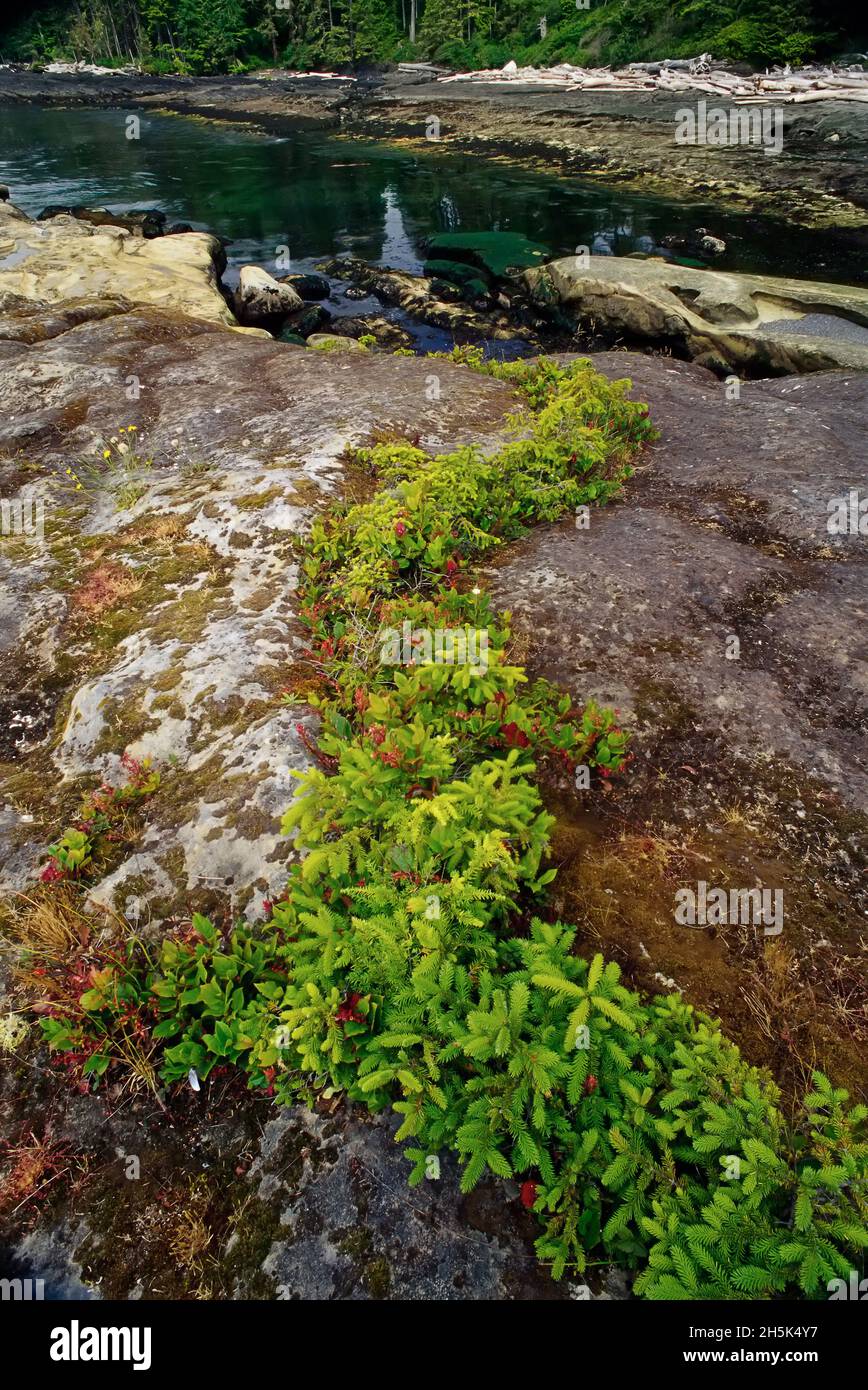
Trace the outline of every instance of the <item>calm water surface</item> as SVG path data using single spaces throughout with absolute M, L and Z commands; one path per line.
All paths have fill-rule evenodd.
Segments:
M 352 253 L 372 261 L 413 271 L 422 267 L 424 237 L 437 230 L 515 230 L 548 245 L 554 254 L 571 254 L 579 244 L 620 255 L 653 248 L 666 233 L 683 233 L 702 225 L 727 242 L 727 254 L 714 262 L 718 267 L 822 279 L 860 280 L 858 257 L 827 234 L 804 233 L 766 219 L 724 215 L 708 206 L 647 197 L 485 158 L 441 151 L 434 146 L 410 150 L 386 144 L 343 139 L 300 128 L 285 136 L 261 135 L 243 128 L 186 117 L 140 113 L 141 139 L 125 139 L 127 111 L 13 107 L 0 109 L 0 181 L 9 184 L 14 202 L 33 215 L 51 203 L 107 206 L 115 212 L 158 207 L 170 217 L 230 238 L 228 279 L 241 263 L 253 262 L 273 268 L 281 246 L 289 246 L 293 269 L 303 269 L 329 254 Z

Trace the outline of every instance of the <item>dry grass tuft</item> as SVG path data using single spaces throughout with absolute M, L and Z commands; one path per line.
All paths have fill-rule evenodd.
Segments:
M 170 1251 L 178 1266 L 187 1273 L 194 1276 L 201 1287 L 196 1292 L 196 1297 L 208 1297 L 206 1287 L 202 1282 L 206 1264 L 210 1262 L 209 1252 L 214 1240 L 214 1234 L 207 1221 L 212 1195 L 205 1178 L 200 1176 L 191 1181 L 186 1199 L 179 1212 L 169 1244 Z
M 49 890 L 36 889 L 30 894 L 19 894 L 5 904 L 4 919 L 5 935 L 20 951 L 37 961 L 63 961 L 86 946 L 90 935 L 90 924 L 76 907 L 76 894 L 73 886 L 60 884 Z

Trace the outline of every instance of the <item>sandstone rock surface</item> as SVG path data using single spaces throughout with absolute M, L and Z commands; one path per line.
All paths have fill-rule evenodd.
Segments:
M 536 302 L 560 308 L 582 326 L 593 325 L 630 339 L 674 347 L 706 365 L 749 370 L 755 375 L 818 371 L 837 366 L 868 369 L 868 289 L 784 278 L 692 269 L 660 260 L 591 256 L 565 258 L 525 272 L 524 280 Z
M 95 226 L 64 214 L 43 222 L 31 220 L 11 203 L 0 203 L 0 296 L 13 295 L 36 304 L 54 304 L 80 298 L 123 298 L 135 304 L 155 306 L 183 313 L 193 318 L 234 327 L 235 320 L 218 288 L 218 263 L 223 250 L 215 237 L 195 232 L 147 240 L 115 225 Z
M 736 401 L 708 370 L 685 362 L 614 352 L 593 355 L 595 366 L 612 378 L 628 377 L 661 432 L 617 504 L 537 530 L 494 562 L 486 578 L 498 607 L 510 610 L 527 670 L 615 708 L 633 736 L 630 770 L 605 794 L 583 794 L 565 777 L 550 789 L 556 815 L 554 911 L 580 926 L 581 949 L 614 955 L 649 990 L 679 986 L 689 999 L 719 1016 L 751 1059 L 769 1062 L 779 1077 L 800 1078 L 801 1057 L 814 1054 L 856 1094 L 865 1088 L 860 1050 L 866 1031 L 866 871 L 868 852 L 868 508 L 840 530 L 840 503 L 864 495 L 864 444 L 868 375 L 841 371 L 744 383 Z M 762 884 L 783 893 L 783 933 L 770 939 L 737 925 L 702 931 L 676 925 L 674 889 L 701 881 L 749 888 Z M 844 1028 L 840 1009 L 846 995 L 854 1007 Z
M 316 513 L 341 491 L 344 449 L 384 425 L 419 435 L 433 446 L 484 437 L 498 429 L 512 401 L 507 387 L 440 363 L 441 399 L 432 403 L 425 394 L 431 364 L 367 353 L 350 339 L 335 338 L 339 353 L 318 353 L 152 310 L 129 309 L 110 318 L 93 318 L 35 343 L 0 340 L 0 495 L 44 504 L 44 538 L 12 535 L 0 537 L 0 577 L 3 591 L 0 792 L 6 850 L 1 881 L 8 891 L 33 877 L 40 853 L 77 802 L 80 787 L 102 777 L 121 781 L 120 755 L 152 756 L 165 771 L 165 791 L 153 801 L 143 840 L 94 895 L 121 912 L 138 902 L 144 921 L 221 902 L 258 912 L 262 897 L 280 891 L 290 846 L 278 830 L 295 785 L 289 771 L 308 762 L 296 725 L 311 714 L 290 700 L 306 684 L 298 666 L 305 640 L 295 618 L 296 543 Z M 138 449 L 152 466 L 111 474 L 100 464 L 103 445 L 129 424 L 137 425 Z M 129 401 L 127 382 L 133 372 L 141 386 L 139 400 Z M 80 491 L 65 470 L 85 480 Z

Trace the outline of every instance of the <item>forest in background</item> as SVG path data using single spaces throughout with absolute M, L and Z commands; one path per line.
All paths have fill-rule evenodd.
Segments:
M 120 66 L 134 62 L 150 73 L 242 73 L 276 65 L 303 70 L 342 69 L 417 60 L 433 60 L 455 70 L 502 65 L 510 59 L 543 66 L 565 61 L 588 65 L 621 65 L 633 61 L 690 56 L 709 51 L 718 59 L 745 61 L 757 66 L 822 58 L 866 51 L 865 25 L 854 32 L 852 7 L 843 0 L 38 0 L 20 7 L 17 17 L 0 21 L 0 60 L 40 64 L 51 60 L 78 60 Z

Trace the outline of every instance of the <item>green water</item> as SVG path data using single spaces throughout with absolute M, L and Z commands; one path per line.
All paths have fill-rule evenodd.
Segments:
M 419 270 L 425 236 L 437 230 L 514 230 L 547 244 L 554 254 L 572 254 L 579 245 L 620 255 L 652 250 L 664 235 L 704 227 L 727 242 L 727 253 L 713 262 L 721 268 L 858 281 L 858 258 L 828 234 L 801 233 L 768 220 L 724 215 L 703 204 L 676 203 L 472 156 L 445 152 L 434 145 L 408 149 L 373 142 L 345 140 L 300 128 L 280 137 L 190 118 L 140 113 L 140 140 L 126 139 L 126 111 L 17 107 L 0 109 L 0 180 L 10 185 L 13 201 L 33 215 L 49 204 L 105 205 L 116 211 L 159 207 L 171 217 L 229 238 L 229 271 L 249 261 L 273 268 L 281 246 L 288 246 L 293 269 L 306 269 L 326 254 L 349 253 L 398 268 Z

